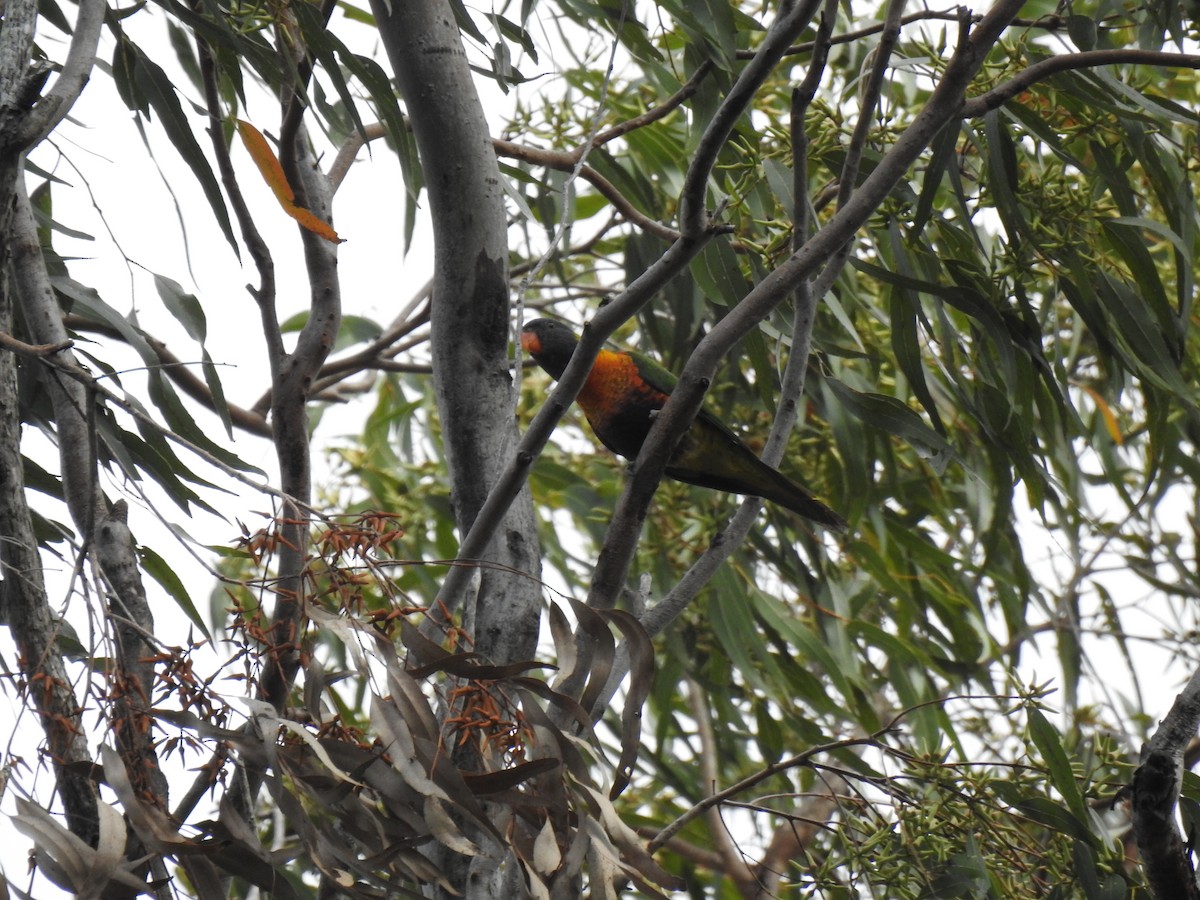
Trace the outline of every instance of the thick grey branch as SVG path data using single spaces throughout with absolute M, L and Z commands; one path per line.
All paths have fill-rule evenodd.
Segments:
M 93 846 L 98 838 L 97 792 L 81 763 L 90 762 L 79 702 L 73 693 L 62 655 L 56 645 L 60 625 L 50 610 L 31 513 L 26 500 L 21 451 L 20 394 L 18 390 L 16 357 L 11 346 L 0 351 L 0 620 L 8 625 L 33 705 L 39 716 L 70 831 Z M 10 280 L 6 277 L 7 260 L 0 258 L 0 333 L 12 332 L 14 307 Z M 0 235 L 9 233 L 11 206 L 6 217 L 0 217 Z
M 96 481 L 96 435 L 93 416 L 95 396 L 84 382 L 65 375 L 54 366 L 42 368 L 54 411 L 65 498 L 73 520 L 86 541 L 96 547 L 98 568 L 110 593 L 110 608 L 120 616 L 153 627 L 141 579 L 133 539 L 125 523 L 123 504 L 111 513 Z M 159 767 L 149 728 L 149 711 L 154 681 L 154 665 L 144 662 L 153 655 L 153 648 L 140 632 L 117 625 L 112 692 L 116 698 L 114 728 L 121 754 L 131 777 L 143 793 L 165 809 L 167 785 Z M 14 185 L 15 207 L 9 232 L 12 279 L 31 338 L 38 343 L 63 347 L 51 356 L 56 366 L 80 368 L 67 340 L 61 310 L 49 280 L 23 178 L 18 176 Z
M 518 439 L 509 399 L 513 385 L 508 362 L 509 317 L 507 220 L 498 162 L 453 13 L 445 0 L 396 4 L 376 1 L 372 5 L 405 102 L 426 182 L 435 238 L 434 282 L 430 315 L 434 382 L 457 523 L 463 536 L 476 535 L 469 555 L 502 565 L 484 569 L 475 602 L 464 608 L 464 624 L 473 635 L 478 650 L 499 663 L 531 658 L 536 648 L 541 599 L 536 584 L 514 573 L 540 574 L 540 557 L 532 501 L 522 478 L 515 479 L 502 509 L 493 506 L 483 530 L 476 530 L 490 494 L 502 480 Z M 452 569 L 439 597 L 447 609 L 459 608 L 470 592 Z M 459 553 L 467 556 L 467 538 Z
M 1197 670 L 1177 698 L 1155 734 L 1143 747 L 1139 765 L 1132 782 L 1132 822 L 1145 873 L 1157 900 L 1200 900 L 1200 889 L 1175 816 L 1175 811 L 1182 784 L 1184 752 L 1200 726 L 1200 670 Z
M 20 146 L 28 148 L 43 140 L 67 115 L 89 80 L 107 7 L 105 0 L 81 0 L 67 57 L 51 89 L 35 106 L 23 125 L 18 141 Z
M 311 499 L 311 457 L 309 437 L 308 405 L 313 383 L 334 345 L 341 322 L 341 300 L 336 245 L 298 225 L 310 287 L 309 316 L 293 350 L 272 367 L 271 422 L 283 493 L 301 503 L 285 502 L 279 518 L 280 548 L 277 558 L 278 574 L 272 618 L 270 657 L 261 686 L 262 696 L 282 711 L 299 666 L 304 594 L 303 572 L 307 562 L 309 539 L 308 505 Z M 305 130 L 298 127 L 293 154 L 281 153 L 281 160 L 288 160 L 286 172 L 299 204 L 324 221 L 331 221 L 331 198 L 326 181 L 310 155 Z
M 93 536 L 97 514 L 104 510 L 95 482 L 95 460 L 90 409 L 93 399 L 84 384 L 47 369 L 46 384 L 54 408 L 61 460 L 65 499 L 73 519 L 83 535 L 89 539 Z M 15 185 L 16 203 L 10 234 L 12 277 L 30 336 L 36 343 L 68 345 L 53 357 L 65 365 L 79 367 L 62 320 L 62 312 L 49 281 L 23 177 L 19 176 Z

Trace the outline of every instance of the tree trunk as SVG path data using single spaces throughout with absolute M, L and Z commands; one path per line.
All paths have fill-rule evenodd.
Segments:
M 451 6 L 443 0 L 397 3 L 374 0 L 372 7 L 407 108 L 421 160 L 434 227 L 435 269 L 431 314 L 434 381 L 457 526 L 465 536 L 517 442 L 508 356 L 508 311 L 507 226 L 498 165 Z M 533 658 L 536 649 L 541 603 L 537 582 L 540 560 L 531 500 L 526 487 L 512 505 L 488 545 L 473 595 L 463 605 L 463 625 L 474 640 L 473 649 L 498 664 Z M 511 859 L 499 865 L 482 857 L 471 859 L 447 852 L 439 861 L 451 883 L 466 897 L 512 896 L 519 869 Z

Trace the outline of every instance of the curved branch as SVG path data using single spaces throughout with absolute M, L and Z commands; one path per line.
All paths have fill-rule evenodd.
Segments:
M 591 142 L 592 147 L 601 146 L 633 131 L 659 121 L 677 109 L 695 94 L 700 84 L 713 70 L 714 64 L 707 59 L 676 92 L 648 111 L 598 133 Z M 585 165 L 580 168 L 580 176 L 593 185 L 629 221 L 669 242 L 679 238 L 679 232 L 644 215 L 606 179 L 594 169 Z M 581 146 L 569 151 L 547 150 L 535 148 L 494 137 L 492 143 L 498 156 L 518 159 L 559 171 L 572 172 L 581 160 L 585 148 Z M 361 133 L 356 131 L 346 138 L 330 167 L 328 175 L 333 192 L 339 187 L 362 146 L 366 143 L 386 136 L 386 128 L 379 122 L 365 127 Z
M 714 63 L 710 60 L 705 60 L 697 68 L 691 77 L 676 92 L 659 104 L 646 112 L 625 121 L 597 134 L 593 142 L 593 146 L 600 146 L 637 129 L 646 126 L 662 119 L 679 107 L 696 93 L 700 84 L 714 69 Z
M 693 239 L 708 229 L 708 218 L 705 205 L 708 180 L 719 154 L 735 124 L 749 106 L 759 88 L 772 72 L 792 40 L 809 24 L 820 4 L 820 0 L 805 0 L 788 9 L 785 4 L 784 10 L 772 24 L 764 40 L 737 79 L 706 126 L 688 168 L 681 193 L 679 218 L 681 233 Z
M 33 107 L 10 145 L 28 148 L 43 140 L 67 115 L 86 85 L 95 62 L 95 56 L 107 7 L 105 0 L 81 0 L 67 57 L 50 91 Z M 8 22 L 6 14 L 5 31 Z
M 285 502 L 279 521 L 281 547 L 277 556 L 278 579 L 274 587 L 275 601 L 270 632 L 269 666 L 263 671 L 260 694 L 278 710 L 283 710 L 300 664 L 300 641 L 304 618 L 304 570 L 307 563 L 310 525 L 307 511 L 312 491 L 311 449 L 308 428 L 308 407 L 313 383 L 334 345 L 342 317 L 340 285 L 337 270 L 337 246 L 303 226 L 297 225 L 309 283 L 309 316 L 293 348 L 272 371 L 271 422 L 282 491 L 302 503 Z M 291 156 L 291 169 L 284 168 L 299 203 L 323 221 L 331 221 L 331 199 L 327 183 L 310 155 L 306 131 L 300 127 L 289 154 L 281 151 L 281 159 Z
M 671 452 L 695 416 L 718 365 L 734 344 L 748 333 L 859 229 L 941 129 L 960 115 L 967 87 L 1007 24 L 1022 5 L 1022 0 L 1000 0 L 980 23 L 975 32 L 961 40 L 931 98 L 849 200 L 810 241 L 767 276 L 702 339 L 682 373 L 677 387 L 659 414 L 644 443 L 610 525 L 609 534 L 594 573 L 588 604 L 606 608 L 614 603 L 633 557 L 638 533 Z
M 1066 17 L 1058 15 L 1048 15 L 1035 19 L 1014 17 L 1007 27 L 1037 28 L 1053 31 L 1063 30 L 1068 26 Z M 901 25 L 905 26 L 921 21 L 937 21 L 958 22 L 961 14 L 955 9 L 942 11 L 932 10 L 923 10 L 905 15 L 901 20 Z M 882 32 L 885 28 L 883 22 L 830 37 L 829 45 L 839 45 L 853 42 Z M 820 39 L 790 46 L 784 56 L 800 55 L 812 52 Z M 749 50 L 741 50 L 737 52 L 737 59 L 750 59 L 754 52 Z M 976 21 L 981 17 L 975 16 Z
M 1200 900 L 1200 887 L 1174 813 L 1181 790 L 1185 751 L 1200 726 L 1200 670 L 1197 670 L 1179 695 L 1154 735 L 1142 748 L 1139 765 L 1132 780 L 1132 822 L 1145 873 L 1157 900 Z
M 964 118 L 978 117 L 1001 106 L 1034 84 L 1060 72 L 1122 64 L 1131 64 L 1166 67 L 1200 69 L 1200 55 L 1133 49 L 1085 51 L 1051 57 L 1033 64 L 1008 81 L 985 93 L 969 100 L 963 105 L 962 114 Z
M 679 232 L 644 215 L 602 175 L 589 165 L 579 166 L 579 176 L 594 186 L 627 220 L 648 232 L 670 242 L 679 238 Z M 573 172 L 578 164 L 576 151 L 548 151 L 530 147 L 499 139 L 492 139 L 498 156 L 513 158 L 560 171 Z
M 647 846 L 647 851 L 653 853 L 660 848 L 685 826 L 708 810 L 732 798 L 771 777 L 806 764 L 817 755 L 860 746 L 874 746 L 891 727 L 880 730 L 869 737 L 840 740 L 813 747 L 801 753 L 769 765 L 721 791 L 715 793 L 690 808 L 661 830 Z
M 192 370 L 191 365 L 175 355 L 162 340 L 140 329 L 136 329 L 161 362 L 164 373 L 188 395 L 211 411 L 216 412 L 216 403 L 207 383 Z M 263 437 L 271 437 L 272 431 L 271 426 L 262 415 L 232 404 L 226 404 L 232 424 L 249 433 Z M 75 331 L 99 334 L 112 339 L 123 340 L 123 335 L 113 326 L 81 317 L 75 314 L 68 314 L 63 317 L 64 327 Z
M 721 758 L 708 705 L 709 698 L 692 677 L 686 677 L 686 700 L 691 712 L 700 744 L 698 761 L 704 790 L 715 791 L 718 780 L 718 762 Z M 707 811 L 707 821 L 710 839 L 721 861 L 720 870 L 744 891 L 744 885 L 754 882 L 750 869 L 726 828 L 719 807 L 711 804 Z
M 386 136 L 387 132 L 386 128 L 381 122 L 377 122 L 366 126 L 361 130 L 355 129 L 344 140 L 327 172 L 331 193 L 335 193 L 344 180 L 357 156 L 358 151 L 367 143 Z

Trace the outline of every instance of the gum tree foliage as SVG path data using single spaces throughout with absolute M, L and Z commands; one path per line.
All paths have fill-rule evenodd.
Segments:
M 7 872 L 10 896 L 42 896 L 52 882 L 79 896 L 576 896 L 1187 897 L 1198 893 L 1174 810 L 1192 833 L 1200 788 L 1189 770 L 1197 723 L 1196 432 L 1197 89 L 1194 8 L 1167 3 L 1054 5 L 998 0 L 991 8 L 707 3 L 267 3 L 162 0 L 133 7 L 8 0 L 0 33 L 0 186 L 5 279 L 0 294 L 0 596 L 7 633 L 4 686 L 43 731 L 36 756 L 5 756 L 10 821 L 37 851 L 34 873 Z M 83 283 L 56 246 L 79 230 L 56 216 L 54 198 L 87 186 L 57 174 L 72 152 L 54 139 L 87 81 L 118 93 L 154 151 L 196 181 L 186 226 L 232 247 L 248 272 L 269 384 L 231 384 L 205 347 L 217 307 L 181 286 L 187 272 L 160 272 L 158 294 L 196 346 L 168 347 L 105 285 Z M 391 318 L 372 323 L 341 289 L 337 236 L 372 223 L 330 219 L 347 168 L 398 158 L 406 190 L 378 202 L 411 233 L 418 204 L 430 211 L 435 247 L 433 282 L 416 292 L 390 278 L 394 257 L 372 262 Z M 659 480 L 671 444 L 703 402 L 851 520 L 846 536 L 818 533 L 783 510 Z M 607 337 L 657 356 L 682 379 L 631 470 L 595 449 L 570 401 Z M 166 561 L 183 551 L 169 523 L 198 508 L 250 525 L 220 553 L 211 616 Z M 536 313 L 589 326 L 559 385 L 521 364 L 513 324 Z M 312 429 L 325 405 L 360 395 L 362 433 L 331 451 L 332 475 L 314 485 Z M 308 293 L 301 316 L 283 314 L 275 262 L 283 247 L 302 256 Z M 234 453 L 235 432 L 271 443 L 277 463 L 265 474 Z M 297 226 L 282 236 L 263 225 L 279 212 L 246 188 L 265 182 Z M 160 505 L 161 524 L 131 534 L 128 503 Z M 175 607 L 194 630 L 155 625 L 154 612 Z M 50 568 L 74 573 L 66 591 L 45 581 Z M 258 493 L 249 504 L 221 491 L 236 482 Z M 484 115 L 478 85 L 506 98 Z

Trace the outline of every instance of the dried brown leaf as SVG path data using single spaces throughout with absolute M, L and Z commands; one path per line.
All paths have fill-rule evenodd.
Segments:
M 641 732 L 642 708 L 652 688 L 655 669 L 654 651 L 650 638 L 644 628 L 634 616 L 624 610 L 612 609 L 600 613 L 607 619 L 615 624 L 624 636 L 630 659 L 630 682 L 622 715 L 621 751 L 609 796 L 612 800 L 620 795 L 630 782 L 641 746 Z

